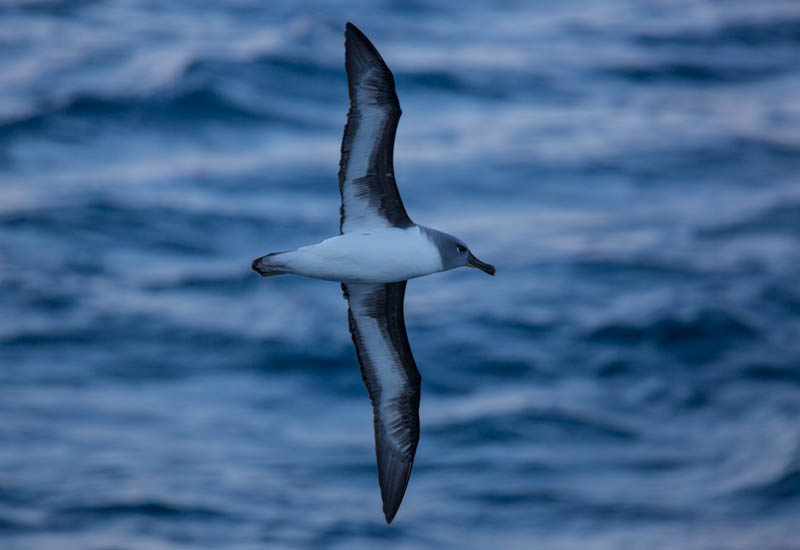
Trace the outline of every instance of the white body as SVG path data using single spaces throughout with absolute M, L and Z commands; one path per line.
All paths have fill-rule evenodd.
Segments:
M 273 260 L 285 266 L 288 272 L 315 278 L 341 282 L 382 283 L 397 282 L 442 271 L 443 267 L 439 251 L 419 226 L 414 225 L 405 229 L 395 228 L 378 229 L 360 233 L 346 233 L 323 241 L 319 243 L 276 255 Z

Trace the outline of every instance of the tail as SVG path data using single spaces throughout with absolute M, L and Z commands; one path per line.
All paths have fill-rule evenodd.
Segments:
M 253 260 L 251 268 L 262 276 L 264 277 L 278 275 L 288 273 L 290 272 L 284 263 L 279 260 L 278 257 L 285 252 L 274 252 Z

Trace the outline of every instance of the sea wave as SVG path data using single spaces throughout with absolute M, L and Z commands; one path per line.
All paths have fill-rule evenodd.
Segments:
M 365 549 L 393 544 L 401 547 L 526 548 L 624 547 L 707 548 L 791 547 L 800 538 L 798 466 L 800 215 L 796 45 L 800 13 L 795 2 L 622 2 L 470 4 L 453 9 L 438 0 L 394 4 L 194 3 L 14 1 L 0 5 L 0 439 L 0 535 L 4 549 L 95 547 L 297 547 Z M 402 109 L 394 159 L 399 188 L 412 219 L 464 237 L 477 256 L 498 266 L 496 279 L 466 268 L 409 282 L 405 302 L 406 328 L 422 380 L 420 443 L 403 507 L 392 526 L 383 525 L 375 469 L 372 411 L 347 326 L 347 307 L 338 284 L 287 276 L 262 279 L 249 269 L 253 257 L 319 241 L 338 232 L 338 157 L 348 102 L 341 33 L 349 18 L 371 37 L 394 72 Z

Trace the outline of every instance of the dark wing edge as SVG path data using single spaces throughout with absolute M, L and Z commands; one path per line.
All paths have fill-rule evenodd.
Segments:
M 341 146 L 339 178 L 339 188 L 342 201 L 340 212 L 340 233 L 346 232 L 349 220 L 356 227 L 360 224 L 373 227 L 377 225 L 406 228 L 413 224 L 407 214 L 395 182 L 393 163 L 393 152 L 396 131 L 399 119 L 402 113 L 396 93 L 393 75 L 375 47 L 357 27 L 347 22 L 345 34 L 345 65 L 347 76 L 350 105 Z M 367 162 L 359 161 L 362 156 Z M 347 186 L 352 188 L 348 193 Z
M 385 284 L 342 284 L 344 296 L 349 302 L 349 325 L 361 369 L 362 377 L 369 394 L 373 409 L 378 475 L 386 523 L 391 523 L 403 499 L 408 483 L 419 438 L 419 406 L 421 377 L 414 361 L 408 341 L 404 321 L 403 305 L 406 281 Z

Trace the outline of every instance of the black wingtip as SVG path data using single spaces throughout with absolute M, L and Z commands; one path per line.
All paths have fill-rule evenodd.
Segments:
M 368 41 L 368 40 L 362 31 L 352 23 L 348 21 L 345 27 L 345 39 L 346 43 L 351 41 L 355 39 L 361 41 L 365 40 Z
M 352 33 L 354 32 L 361 36 L 365 36 L 363 32 L 356 26 L 351 22 L 347 20 L 346 25 L 346 34 L 348 33 Z
M 345 39 L 346 57 L 353 57 L 352 61 L 358 64 L 370 65 L 376 63 L 386 66 L 385 63 L 377 49 L 367 36 L 357 27 L 350 22 L 346 22 Z
M 390 501 L 384 502 L 383 510 L 385 518 L 387 525 L 391 524 L 399 508 L 402 501 L 402 494 L 400 498 Z
M 381 468 L 379 468 L 379 472 L 384 514 L 387 524 L 391 524 L 401 504 L 405 494 L 413 465 L 413 459 L 408 461 L 390 461 L 390 465 L 385 465 Z

